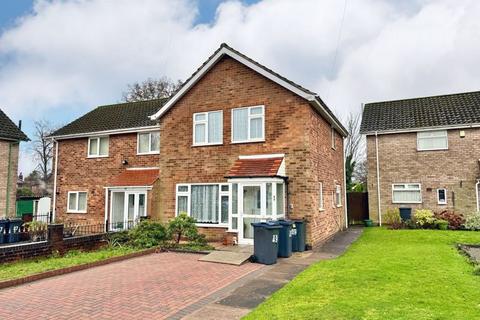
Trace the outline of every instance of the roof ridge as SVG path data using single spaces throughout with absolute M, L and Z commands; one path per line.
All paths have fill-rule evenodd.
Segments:
M 99 108 L 108 107 L 119 106 L 127 104 L 137 104 L 150 102 L 163 101 L 170 99 L 170 97 L 163 97 L 165 98 L 160 98 L 145 100 L 138 101 L 124 102 L 110 104 L 102 105 L 97 105 L 92 111 Z
M 461 92 L 446 94 L 442 94 L 436 95 L 424 96 L 408 98 L 401 99 L 387 100 L 373 102 L 365 103 L 365 106 L 370 105 L 386 103 L 392 102 L 407 101 L 423 99 L 437 98 L 442 97 L 446 97 L 458 95 L 463 95 L 475 93 L 480 93 L 480 90 L 473 90 L 475 91 Z

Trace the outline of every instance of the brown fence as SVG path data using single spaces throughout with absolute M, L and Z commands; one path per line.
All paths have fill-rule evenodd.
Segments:
M 363 223 L 363 219 L 364 220 L 369 218 L 368 193 L 363 192 L 348 192 L 347 195 L 347 212 L 348 216 L 349 224 L 356 224 Z

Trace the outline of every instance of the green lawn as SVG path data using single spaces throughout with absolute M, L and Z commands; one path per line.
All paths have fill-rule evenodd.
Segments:
M 40 258 L 33 260 L 27 260 L 6 264 L 0 265 L 0 281 L 8 280 L 18 278 L 43 272 L 97 261 L 134 252 L 140 250 L 133 249 L 129 247 L 118 247 L 112 248 L 108 247 L 95 251 L 89 252 L 71 251 L 62 257 L 50 257 Z
M 343 256 L 333 260 L 320 262 L 310 267 L 249 314 L 245 319 L 436 319 L 480 319 L 480 276 L 474 275 L 474 266 L 454 248 L 456 243 L 480 243 L 480 232 L 425 230 L 389 230 L 381 228 L 368 228 Z

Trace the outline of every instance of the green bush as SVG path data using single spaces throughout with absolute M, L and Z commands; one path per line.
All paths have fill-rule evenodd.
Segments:
M 177 245 L 184 236 L 188 241 L 200 244 L 206 243 L 205 236 L 198 233 L 198 230 L 195 224 L 196 222 L 194 218 L 188 216 L 186 213 L 182 212 L 174 219 L 169 222 L 168 227 L 168 234 Z
M 434 219 L 434 214 L 431 210 L 427 209 L 417 209 L 415 211 L 413 219 L 418 226 L 422 228 L 428 228 L 434 226 L 435 218 Z
M 130 239 L 128 231 L 119 231 L 121 232 L 116 232 L 108 233 L 106 237 L 107 243 L 108 241 L 109 246 L 114 247 L 121 247 L 125 245 L 129 245 Z
M 438 229 L 443 230 L 448 230 L 449 224 L 449 222 L 447 220 L 439 219 L 435 221 L 435 225 L 436 225 Z
M 387 209 L 386 213 L 383 215 L 384 223 L 389 225 L 390 230 L 391 229 L 400 229 L 402 226 L 402 218 L 401 220 L 400 212 L 398 208 L 394 208 L 392 209 Z
M 480 230 L 480 212 L 476 212 L 466 216 L 464 224 L 465 229 L 472 230 Z
M 160 245 L 164 243 L 167 239 L 167 232 L 165 228 L 161 223 L 148 220 L 146 220 L 141 222 L 131 230 L 127 233 L 131 243 L 134 247 L 143 248 L 148 248 Z

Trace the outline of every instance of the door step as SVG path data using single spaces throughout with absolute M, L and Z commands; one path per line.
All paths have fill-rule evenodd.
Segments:
M 200 258 L 199 261 L 219 263 L 226 264 L 235 265 L 239 266 L 245 262 L 251 257 L 251 253 L 247 252 L 241 252 L 221 251 L 214 251 Z

